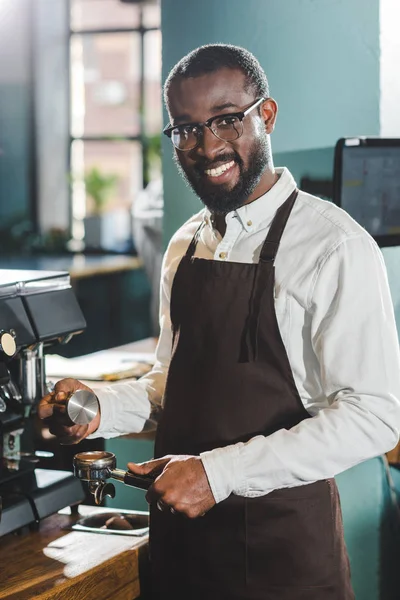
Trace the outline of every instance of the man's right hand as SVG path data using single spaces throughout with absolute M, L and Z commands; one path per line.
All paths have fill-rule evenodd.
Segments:
M 50 433 L 56 436 L 61 444 L 68 445 L 78 443 L 96 430 L 100 423 L 100 411 L 96 416 L 89 424 L 83 425 L 73 424 L 66 413 L 66 401 L 74 392 L 80 389 L 85 389 L 94 392 L 89 387 L 75 379 L 67 378 L 57 382 L 53 391 L 45 396 L 40 402 L 38 406 L 38 415 L 49 428 Z

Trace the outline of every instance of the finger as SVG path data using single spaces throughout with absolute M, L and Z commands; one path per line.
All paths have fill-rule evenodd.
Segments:
M 166 465 L 170 462 L 172 456 L 167 456 L 162 458 L 158 459 L 151 460 L 144 463 L 139 463 L 129 462 L 127 466 L 130 471 L 134 473 L 141 474 L 145 475 L 155 471 L 156 472 L 161 472 Z
M 55 407 L 61 407 L 65 402 L 69 395 L 64 392 L 58 392 L 54 391 L 48 394 L 42 398 L 38 405 L 38 414 L 39 418 L 44 419 L 49 417 L 53 415 Z
M 45 423 L 49 428 L 50 433 L 57 436 L 64 436 L 69 432 L 73 433 L 78 425 L 65 423 L 65 419 L 57 418 L 53 418 L 45 420 Z
M 67 412 L 66 406 L 65 404 L 61 404 L 53 403 L 53 411 L 52 415 L 44 420 L 48 427 L 57 427 L 59 426 L 65 428 L 70 428 L 75 426 L 75 424 L 70 418 Z
M 145 498 L 148 504 L 151 504 L 160 500 L 160 493 L 159 493 L 155 490 L 153 485 L 151 485 L 148 489 L 146 493 Z
M 79 381 L 73 378 L 65 378 L 60 380 L 55 384 L 54 389 L 57 392 L 62 392 L 60 391 L 69 392 L 74 391 L 81 385 Z
M 44 419 L 49 417 L 53 414 L 54 404 L 54 394 L 52 393 L 45 396 L 44 396 L 38 405 L 37 409 L 38 411 L 38 415 L 40 419 Z
M 76 428 L 65 428 L 63 432 L 62 430 L 57 433 L 58 440 L 61 445 L 70 445 L 75 444 L 81 441 L 86 436 L 87 430 L 87 426 L 79 426 Z
M 162 512 L 167 510 L 168 508 L 166 504 L 165 504 L 161 499 L 157 501 L 156 505 L 158 510 L 160 510 Z
M 72 394 L 79 389 L 91 389 L 86 386 L 77 380 L 72 378 L 66 378 L 57 382 L 51 392 L 42 398 L 38 406 L 38 414 L 40 419 L 45 419 L 53 416 L 55 407 L 59 407 L 63 406 Z
M 58 403 L 62 403 L 69 398 L 72 394 L 72 392 L 60 391 L 55 391 L 54 396 L 54 402 Z
M 76 434 L 63 437 L 60 437 L 59 440 L 60 445 L 72 445 L 77 444 L 82 441 L 82 439 L 87 436 L 80 434 L 82 433 L 76 433 Z
M 54 387 L 54 391 L 57 396 L 62 397 L 60 394 L 64 393 L 66 398 L 71 395 L 76 391 L 80 389 L 86 389 L 92 391 L 89 387 L 80 382 L 79 380 L 71 378 L 66 378 L 57 382 Z

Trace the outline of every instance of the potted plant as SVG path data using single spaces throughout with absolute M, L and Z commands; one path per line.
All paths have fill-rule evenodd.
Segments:
M 98 167 L 94 166 L 84 174 L 84 181 L 86 194 L 90 199 L 92 203 L 92 208 L 84 219 L 85 235 L 85 244 L 86 248 L 100 248 L 103 246 L 102 241 L 106 224 L 105 214 L 107 205 L 112 194 L 115 193 L 118 181 L 118 177 L 114 174 L 106 174 L 101 172 Z
M 161 173 L 161 134 L 146 135 L 143 142 L 144 146 L 144 187 L 146 187 L 149 182 L 156 178 L 160 177 Z

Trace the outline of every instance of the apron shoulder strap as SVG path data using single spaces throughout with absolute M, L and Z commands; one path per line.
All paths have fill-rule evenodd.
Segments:
M 274 262 L 278 249 L 282 235 L 295 202 L 298 195 L 299 190 L 296 188 L 283 204 L 278 209 L 272 223 L 260 253 L 260 262 Z
M 259 330 L 259 324 L 261 307 L 265 290 L 268 285 L 268 278 L 273 276 L 274 263 L 282 235 L 295 202 L 298 195 L 298 189 L 296 188 L 283 204 L 278 209 L 272 222 L 271 226 L 261 250 L 259 263 L 257 269 L 253 287 L 249 314 L 244 342 L 244 347 L 243 358 L 244 362 L 252 362 L 258 360 Z M 271 288 L 273 293 L 274 282 L 272 279 Z
M 191 259 L 194 255 L 199 238 L 202 230 L 205 224 L 205 220 L 202 220 L 197 229 L 190 243 L 186 252 L 185 256 L 187 259 Z

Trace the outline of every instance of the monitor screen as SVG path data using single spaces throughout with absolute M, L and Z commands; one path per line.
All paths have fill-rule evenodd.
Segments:
M 400 139 L 366 138 L 345 138 L 338 141 L 335 151 L 334 186 L 334 201 L 345 210 L 374 237 L 380 246 L 400 245 Z

